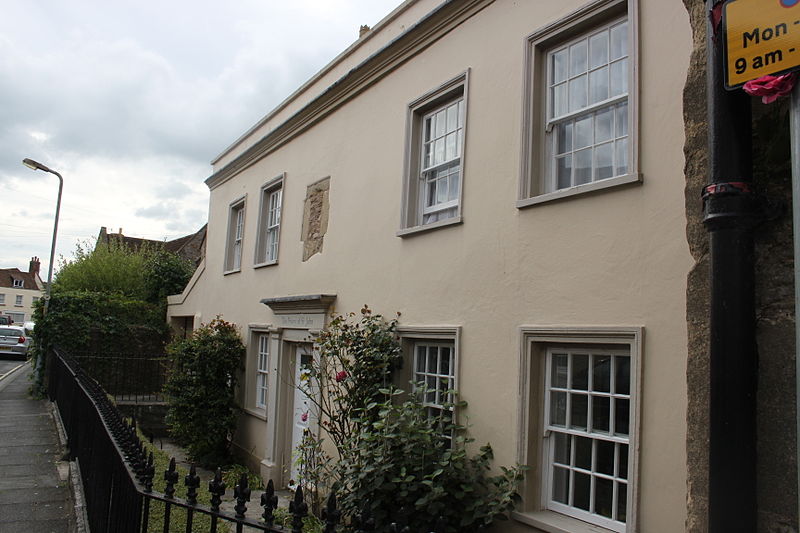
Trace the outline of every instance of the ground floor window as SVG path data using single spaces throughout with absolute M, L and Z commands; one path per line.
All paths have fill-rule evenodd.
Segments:
M 424 383 L 426 388 L 424 401 L 431 416 L 437 416 L 444 413 L 444 411 L 452 412 L 452 407 L 445 405 L 453 403 L 451 391 L 455 391 L 455 368 L 454 359 L 455 351 L 453 342 L 435 342 L 421 341 L 414 344 L 414 383 L 419 384 Z
M 636 439 L 639 373 L 643 327 L 541 327 L 527 326 L 522 328 L 520 430 L 520 464 L 539 465 L 523 484 L 524 504 L 515 517 L 536 526 L 545 526 L 563 522 L 566 517 L 583 522 L 621 533 L 636 530 L 636 502 L 637 468 Z
M 256 381 L 255 389 L 256 397 L 255 403 L 257 408 L 265 408 L 267 401 L 267 389 L 269 361 L 269 334 L 264 333 L 258 336 L 258 351 L 257 358 Z

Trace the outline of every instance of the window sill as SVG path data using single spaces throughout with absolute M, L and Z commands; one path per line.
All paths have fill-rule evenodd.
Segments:
M 620 176 L 556 191 L 542 194 L 528 198 L 518 199 L 516 205 L 517 208 L 525 208 L 566 198 L 630 184 L 643 182 L 641 174 L 627 174 L 629 175 Z
M 511 512 L 512 519 L 527 525 L 532 526 L 548 533 L 613 533 L 612 531 L 597 525 L 590 524 L 552 511 L 545 510 L 534 512 Z
M 421 233 L 448 226 L 460 224 L 463 222 L 461 215 L 452 218 L 428 224 L 410 227 L 399 230 L 395 235 L 399 237 L 405 237 Z
M 245 413 L 256 418 L 258 418 L 264 421 L 268 421 L 264 409 L 256 408 L 244 408 Z
M 278 264 L 278 260 L 276 259 L 277 260 L 266 262 L 265 262 L 254 264 L 253 268 L 256 269 L 262 268 L 264 267 L 273 266 Z
M 223 271 L 223 276 L 226 276 L 232 274 L 241 272 L 241 268 L 238 269 L 230 270 Z

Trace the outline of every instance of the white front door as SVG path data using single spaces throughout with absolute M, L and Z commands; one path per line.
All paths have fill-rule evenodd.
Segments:
M 299 467 L 297 463 L 298 456 L 297 447 L 301 444 L 304 434 L 308 431 L 314 415 L 312 411 L 313 404 L 309 400 L 305 391 L 312 392 L 310 367 L 313 361 L 312 344 L 305 343 L 296 345 L 295 359 L 293 405 L 291 423 L 291 451 L 290 486 L 302 481 L 299 478 Z

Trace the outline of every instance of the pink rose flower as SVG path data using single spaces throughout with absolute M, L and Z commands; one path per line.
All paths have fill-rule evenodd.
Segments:
M 308 412 L 304 412 L 300 417 L 302 422 L 306 422 L 308 419 L 309 414 Z
M 343 370 L 338 372 L 335 376 L 335 379 L 337 383 L 342 381 L 348 377 L 348 373 Z
M 763 104 L 768 104 L 774 102 L 778 97 L 789 95 L 793 89 L 796 79 L 796 73 L 790 73 L 776 76 L 769 75 L 744 83 L 743 90 L 750 95 L 761 96 Z

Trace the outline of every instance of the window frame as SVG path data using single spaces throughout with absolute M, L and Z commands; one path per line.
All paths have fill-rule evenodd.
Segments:
M 5 293 L 0 293 L 0 305 L 5 305 Z
M 227 232 L 223 273 L 225 275 L 241 271 L 242 255 L 244 241 L 246 214 L 246 195 L 245 195 L 229 203 Z
M 285 173 L 282 173 L 266 183 L 261 187 L 256 246 L 254 256 L 254 268 L 262 267 L 277 264 L 279 256 L 280 234 L 283 211 L 283 202 Z M 275 194 L 279 194 L 277 202 L 277 223 L 271 224 L 271 200 Z M 275 238 L 273 258 L 270 253 L 270 235 L 274 232 Z
M 539 476 L 528 476 L 521 488 L 524 503 L 511 515 L 515 520 L 550 531 L 557 527 L 567 527 L 574 532 L 605 531 L 616 531 L 608 528 L 609 524 L 585 515 L 577 516 L 549 503 L 549 475 L 552 464 L 548 454 L 550 447 L 548 439 L 554 437 L 546 425 L 549 403 L 547 399 L 548 367 L 547 355 L 550 348 L 593 349 L 601 351 L 627 352 L 630 359 L 630 410 L 628 444 L 628 463 L 627 522 L 622 531 L 629 532 L 637 531 L 638 521 L 639 459 L 641 400 L 641 375 L 644 326 L 611 326 L 607 327 L 587 326 L 534 326 L 520 326 L 520 389 L 517 460 L 521 464 L 535 465 L 532 471 L 540 472 Z
M 12 284 L 13 288 L 24 288 L 24 280 L 20 279 L 12 278 Z
M 462 216 L 465 160 L 468 130 L 469 84 L 469 69 L 463 72 L 410 103 L 407 108 L 406 133 L 400 230 L 396 234 L 401 237 L 442 227 L 462 223 Z M 425 207 L 426 184 L 423 173 L 446 168 L 454 162 L 456 158 L 425 168 L 423 162 L 423 130 L 426 118 L 458 101 L 464 102 L 459 116 L 461 133 L 458 162 L 454 166 L 459 174 L 457 198 L 444 202 L 445 206 L 431 209 Z M 425 215 L 431 213 L 455 208 L 455 216 L 426 223 L 423 222 Z
M 525 71 L 523 92 L 522 135 L 522 152 L 517 207 L 522 208 L 629 184 L 641 182 L 638 153 L 639 140 L 638 79 L 638 0 L 597 0 L 532 33 L 525 39 Z M 627 83 L 628 91 L 626 99 L 628 108 L 627 135 L 627 173 L 561 189 L 548 188 L 548 171 L 552 155 L 548 148 L 548 141 L 552 142 L 550 134 L 546 131 L 549 123 L 548 112 L 550 103 L 548 70 L 550 53 L 555 49 L 589 36 L 604 27 L 625 19 L 628 23 L 628 62 Z M 586 106 L 579 114 L 590 114 L 591 106 Z M 610 99 L 604 102 L 607 106 Z
M 13 304 L 17 307 L 21 307 L 25 304 L 23 304 L 24 296 L 22 295 L 15 295 L 15 304 Z

